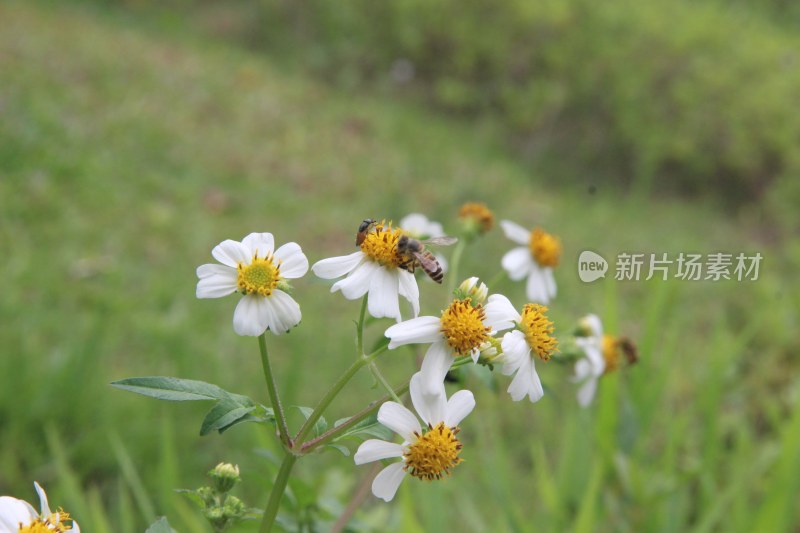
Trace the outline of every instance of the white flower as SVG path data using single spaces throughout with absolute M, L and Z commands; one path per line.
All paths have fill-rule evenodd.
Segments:
M 274 251 L 274 239 L 272 233 L 251 233 L 240 242 L 226 239 L 212 250 L 212 256 L 223 264 L 204 264 L 197 268 L 198 283 L 196 293 L 198 298 L 219 298 L 241 290 L 243 295 L 234 312 L 233 323 L 235 332 L 240 335 L 257 336 L 269 330 L 276 334 L 283 334 L 301 321 L 300 307 L 294 299 L 282 289 L 287 287 L 285 280 L 302 277 L 308 271 L 308 260 L 297 243 L 289 242 Z
M 410 379 L 410 393 L 413 406 L 426 426 L 423 430 L 415 414 L 397 402 L 386 402 L 380 407 L 377 418 L 380 423 L 404 438 L 402 444 L 375 439 L 368 440 L 361 444 L 353 458 L 357 465 L 390 458 L 402 458 L 402 461 L 394 463 L 384 468 L 373 481 L 372 491 L 375 496 L 388 502 L 393 499 L 400 484 L 406 475 L 428 480 L 437 479 L 450 473 L 451 469 L 462 461 L 458 455 L 462 447 L 456 436 L 459 431 L 458 425 L 473 409 L 475 405 L 473 394 L 467 390 L 458 391 L 447 401 L 443 383 L 433 394 L 424 394 L 421 388 L 421 376 L 419 372 Z
M 414 316 L 419 314 L 419 289 L 413 274 L 399 267 L 402 259 L 397 252 L 397 242 L 402 233 L 399 228 L 393 230 L 390 226 L 380 223 L 367 233 L 357 252 L 349 255 L 320 260 L 310 268 L 319 278 L 332 279 L 348 275 L 332 285 L 331 292 L 340 290 L 347 300 L 359 299 L 368 293 L 368 312 L 376 318 L 389 317 L 400 321 L 399 296 L 402 296 L 411 303 Z
M 425 215 L 417 213 L 411 213 L 405 217 L 400 221 L 399 226 L 409 235 L 418 239 L 428 239 L 430 238 L 444 236 L 443 226 L 439 223 L 428 219 Z
M 574 381 L 581 384 L 576 395 L 579 403 L 583 408 L 590 404 L 595 394 L 598 380 L 604 374 L 606 363 L 603 354 L 603 344 L 604 338 L 602 324 L 597 315 L 591 314 L 581 319 L 581 325 L 588 335 L 575 337 L 575 340 L 586 356 L 576 361 Z
M 28 502 L 8 496 L 0 496 L 0 533 L 17 533 L 23 528 L 29 528 L 34 531 L 50 530 L 55 531 L 68 531 L 72 533 L 80 533 L 80 526 L 72 520 L 68 513 L 61 511 L 54 513 L 50 511 L 46 493 L 38 483 L 34 482 L 35 488 L 39 496 L 41 512 L 37 513 Z M 71 528 L 66 522 L 72 522 Z
M 389 349 L 409 344 L 431 344 L 425 355 L 421 366 L 422 382 L 425 392 L 430 393 L 438 389 L 457 356 L 470 356 L 475 363 L 493 334 L 492 326 L 485 320 L 485 311 L 482 305 L 468 298 L 455 300 L 438 316 L 424 316 L 401 322 L 387 329 L 384 335 L 390 338 Z
M 514 248 L 505 254 L 502 259 L 502 265 L 512 280 L 516 281 L 527 277 L 526 292 L 527 297 L 530 301 L 543 304 L 549 303 L 556 295 L 556 285 L 553 273 L 553 269 L 558 263 L 561 253 L 561 245 L 558 239 L 538 228 L 530 231 L 508 220 L 504 220 L 500 223 L 507 238 L 523 246 Z
M 514 401 L 520 401 L 527 395 L 532 403 L 542 398 L 544 391 L 533 360 L 532 351 L 543 360 L 548 361 L 558 342 L 552 335 L 552 322 L 548 320 L 545 314 L 547 308 L 537 304 L 527 304 L 520 315 L 504 295 L 495 294 L 490 296 L 486 308 L 487 321 L 498 330 L 517 328 L 505 334 L 501 344 L 503 352 L 503 375 L 515 375 L 507 390 Z

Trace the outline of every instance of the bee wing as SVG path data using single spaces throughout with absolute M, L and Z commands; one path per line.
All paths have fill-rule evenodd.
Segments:
M 439 236 L 441 237 L 436 237 L 423 241 L 424 244 L 431 244 L 435 245 L 446 246 L 454 244 L 458 241 L 458 237 L 446 236 Z

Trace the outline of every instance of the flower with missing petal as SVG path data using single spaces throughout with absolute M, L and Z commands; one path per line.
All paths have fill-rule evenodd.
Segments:
M 284 290 L 290 287 L 285 280 L 302 277 L 308 271 L 308 260 L 297 243 L 290 242 L 274 250 L 274 239 L 272 233 L 251 233 L 240 242 L 226 239 L 212 250 L 212 256 L 223 264 L 204 264 L 197 268 L 198 282 L 196 292 L 198 298 L 219 298 L 238 291 L 243 293 L 234 313 L 233 322 L 235 333 L 246 336 L 257 336 L 269 330 L 276 334 L 285 333 L 301 321 L 301 312 L 298 303 Z
M 361 250 L 349 255 L 320 260 L 310 268 L 320 278 L 329 279 L 347 276 L 333 284 L 331 292 L 339 290 L 349 300 L 358 299 L 368 294 L 368 312 L 376 318 L 389 317 L 400 321 L 399 296 L 402 296 L 411 303 L 414 316 L 419 314 L 419 289 L 414 275 L 400 267 L 405 258 L 397 251 L 397 244 L 404 231 L 399 228 L 393 229 L 390 224 L 381 221 L 368 230 L 359 246 Z
M 523 279 L 527 276 L 526 295 L 530 301 L 543 304 L 549 303 L 556 295 L 556 285 L 553 273 L 553 268 L 558 265 L 562 251 L 561 241 L 556 237 L 545 232 L 540 228 L 535 228 L 530 231 L 508 220 L 504 220 L 500 223 L 507 238 L 523 246 L 512 249 L 503 256 L 501 263 L 511 279 L 515 281 Z
M 503 295 L 496 294 L 490 296 L 486 308 L 487 319 L 497 330 L 514 329 L 504 335 L 501 343 L 503 354 L 503 375 L 514 375 L 508 391 L 514 401 L 520 401 L 527 395 L 532 403 L 538 401 L 544 393 L 541 381 L 536 371 L 532 353 L 547 362 L 557 347 L 557 341 L 553 335 L 553 324 L 545 314 L 547 308 L 538 304 L 526 304 L 521 313 L 517 312 L 509 300 Z
M 60 509 L 55 512 L 50 511 L 46 493 L 38 483 L 34 482 L 35 488 L 39 496 L 41 510 L 38 514 L 28 502 L 8 496 L 0 496 L 0 533 L 31 533 L 62 532 L 80 533 L 80 528 L 77 522 L 73 521 L 69 514 Z
M 440 316 L 422 316 L 399 323 L 387 329 L 384 335 L 390 339 L 388 347 L 391 349 L 408 344 L 430 344 L 421 366 L 422 383 L 426 392 L 437 390 L 451 366 L 457 357 L 469 356 L 476 362 L 492 336 L 493 331 L 485 316 L 485 310 L 482 303 L 469 297 L 455 298 Z M 481 284 L 483 290 L 478 292 L 486 293 L 485 285 Z
M 378 422 L 395 432 L 404 439 L 402 444 L 375 439 L 368 440 L 361 444 L 354 456 L 354 461 L 358 465 L 385 459 L 398 458 L 403 459 L 386 467 L 377 475 L 372 484 L 372 491 L 375 496 L 387 502 L 393 499 L 400 484 L 407 474 L 422 480 L 436 480 L 450 474 L 451 469 L 463 461 L 459 455 L 463 444 L 456 438 L 460 430 L 458 425 L 473 409 L 475 405 L 473 394 L 467 390 L 458 391 L 447 400 L 443 384 L 432 394 L 424 394 L 421 387 L 421 375 L 417 372 L 410 381 L 410 396 L 414 407 L 425 426 L 421 426 L 416 415 L 400 403 L 386 402 L 378 409 Z
M 603 353 L 603 330 L 601 321 L 597 315 L 591 314 L 581 319 L 580 326 L 583 336 L 576 336 L 575 341 L 578 346 L 584 353 L 584 357 L 576 361 L 574 381 L 580 384 L 577 394 L 578 403 L 585 408 L 590 404 L 595 394 L 598 380 L 604 373 L 606 365 Z

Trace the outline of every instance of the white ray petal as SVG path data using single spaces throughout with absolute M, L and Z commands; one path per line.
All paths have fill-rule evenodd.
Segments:
M 257 254 L 259 258 L 263 258 L 273 253 L 274 247 L 274 238 L 272 234 L 267 232 L 263 233 L 251 233 L 244 238 L 241 244 L 246 247 L 251 256 Z
M 355 465 L 359 465 L 389 458 L 402 457 L 403 453 L 403 447 L 399 444 L 376 439 L 369 439 L 362 443 L 359 447 L 354 456 Z
M 494 294 L 489 296 L 485 309 L 485 318 L 484 323 L 496 331 L 500 331 L 514 327 L 514 323 L 521 321 L 521 316 L 516 310 L 508 298 L 500 294 Z
M 547 305 L 550 300 L 547 288 L 545 275 L 542 269 L 533 263 L 526 285 L 526 295 L 531 302 Z
M 0 532 L 5 533 L 16 533 L 19 529 L 19 524 L 27 525 L 38 517 L 37 511 L 27 502 L 8 496 L 2 496 L 0 499 Z
M 329 258 L 321 260 L 315 263 L 311 268 L 316 276 L 325 279 L 333 279 L 343 276 L 353 270 L 365 257 L 363 252 L 358 251 L 349 255 Z
M 511 375 L 523 366 L 526 360 L 530 359 L 530 349 L 523 333 L 519 330 L 515 330 L 505 334 L 501 342 L 504 356 L 504 364 L 502 370 L 503 375 Z
M 443 381 L 437 382 L 426 389 L 422 371 L 414 374 L 410 381 L 409 390 L 412 402 L 417 412 L 426 424 L 435 425 L 444 420 L 446 412 L 446 394 Z
M 509 220 L 501 220 L 500 224 L 506 237 L 516 243 L 522 245 L 527 246 L 529 243 L 531 231 Z
M 243 336 L 259 336 L 265 331 L 267 324 L 268 316 L 266 307 L 262 307 L 263 297 L 255 295 L 246 295 L 241 298 L 234 311 L 233 326 L 236 333 Z
M 596 378 L 590 378 L 583 383 L 579 388 L 577 392 L 577 398 L 578 402 L 581 407 L 586 407 L 590 405 L 595 395 L 598 381 Z
M 302 317 L 300 307 L 296 301 L 288 294 L 276 288 L 270 297 L 264 299 L 266 305 L 271 311 L 268 326 L 271 332 L 279 335 L 288 331 L 299 323 Z
M 444 420 L 445 424 L 451 427 L 457 426 L 467 415 L 471 413 L 475 406 L 475 402 L 474 395 L 469 390 L 460 390 L 451 396 L 446 405 Z
M 345 297 L 350 300 L 359 299 L 369 290 L 371 283 L 371 279 L 380 268 L 376 263 L 369 261 L 364 261 L 356 266 L 345 278 L 338 281 L 331 287 L 331 293 L 340 290 Z
M 399 281 L 399 294 L 409 301 L 412 307 L 413 315 L 416 318 L 419 314 L 420 307 L 419 300 L 419 290 L 415 275 L 403 270 L 398 271 Z
M 509 278 L 515 281 L 521 280 L 530 272 L 534 262 L 529 250 L 523 247 L 518 247 L 510 250 L 502 257 L 501 262 L 502 267 L 507 271 Z
M 554 299 L 557 294 L 557 288 L 552 267 L 544 267 L 543 270 L 545 286 L 547 293 L 549 301 Z
M 442 338 L 441 329 L 441 323 L 440 318 L 431 316 L 424 316 L 407 320 L 394 325 L 388 328 L 385 332 L 385 336 L 391 339 L 389 345 L 390 350 L 406 344 L 425 344 L 437 341 Z
M 250 264 L 252 257 L 249 251 L 242 243 L 228 239 L 216 246 L 212 250 L 212 256 L 224 265 L 234 268 L 237 268 L 239 264 Z
M 387 317 L 394 318 L 399 322 L 401 318 L 398 295 L 399 289 L 399 275 L 395 272 L 389 271 L 384 268 L 376 268 L 372 275 L 369 288 L 368 303 L 368 309 L 370 314 L 377 318 Z
M 443 339 L 431 344 L 424 357 L 421 367 L 420 372 L 422 376 L 421 382 L 423 391 L 426 395 L 433 394 L 437 394 L 443 383 L 445 377 L 455 359 L 451 352 L 451 350 Z
M 199 279 L 196 290 L 196 298 L 216 298 L 229 295 L 237 290 L 237 270 L 227 266 L 218 264 L 205 264 L 198 267 L 196 272 Z
M 373 481 L 372 486 L 372 491 L 375 496 L 387 502 L 391 501 L 394 497 L 406 473 L 403 469 L 404 462 L 398 462 L 384 468 L 376 477 Z
M 309 266 L 308 259 L 302 251 L 300 246 L 297 243 L 291 242 L 283 245 L 276 250 L 274 256 L 276 260 L 280 261 L 280 272 L 281 276 L 290 279 L 299 278 L 306 274 Z
M 393 431 L 402 437 L 405 441 L 410 442 L 415 439 L 414 433 L 421 433 L 421 427 L 417 418 L 411 411 L 404 406 L 395 402 L 390 401 L 382 404 L 379 410 L 377 418 L 380 423 Z

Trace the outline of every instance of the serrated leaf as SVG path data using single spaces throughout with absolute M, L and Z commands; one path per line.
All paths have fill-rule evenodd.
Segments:
M 170 526 L 166 518 L 167 517 L 161 517 L 148 527 L 145 533 L 176 533 Z

